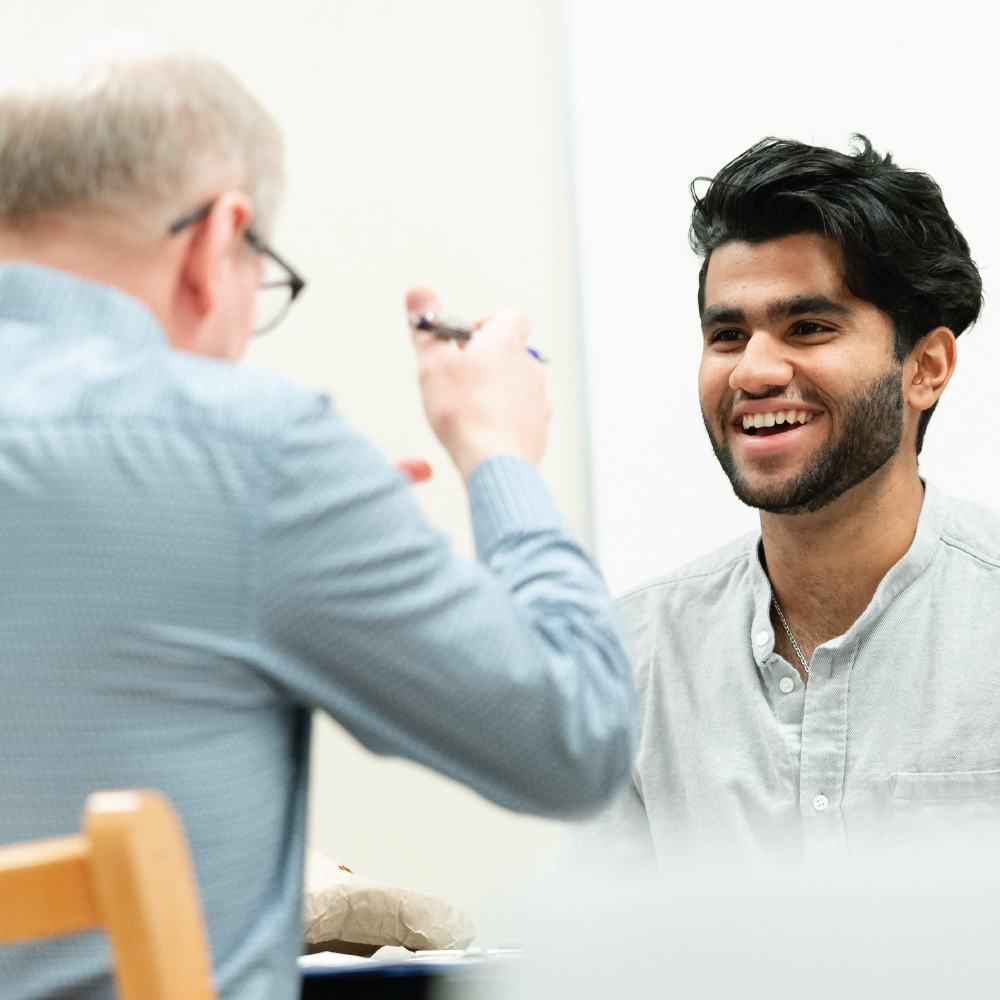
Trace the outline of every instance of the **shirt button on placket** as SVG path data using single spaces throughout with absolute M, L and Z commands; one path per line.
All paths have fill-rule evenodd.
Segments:
M 826 810 L 829 804 L 828 798 L 822 794 L 817 794 L 814 798 L 812 803 L 815 810 L 822 812 L 822 811 Z
M 767 644 L 769 636 L 768 632 L 761 630 L 757 635 L 755 641 L 758 646 L 763 646 Z
M 781 692 L 785 694 L 789 694 L 793 691 L 795 686 L 794 681 L 791 677 L 786 676 L 781 678 L 778 685 Z

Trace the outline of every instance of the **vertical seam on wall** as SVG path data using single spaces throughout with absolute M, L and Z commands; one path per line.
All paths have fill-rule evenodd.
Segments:
M 599 558 L 599 541 L 597 534 L 589 375 L 589 356 L 583 308 L 581 258 L 578 219 L 579 211 L 577 192 L 574 147 L 572 76 L 570 68 L 567 0 L 554 0 L 557 25 L 556 40 L 559 74 L 559 93 L 562 123 L 561 136 L 563 167 L 566 184 L 567 217 L 571 298 L 570 313 L 574 344 L 576 348 L 577 412 L 579 427 L 580 466 L 583 489 L 584 544 L 595 558 Z

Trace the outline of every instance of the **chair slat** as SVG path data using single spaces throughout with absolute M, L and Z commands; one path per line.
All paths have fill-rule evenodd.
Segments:
M 94 793 L 84 806 L 83 834 L 0 848 L 0 944 L 101 928 L 107 935 L 113 956 L 113 972 L 120 1000 L 215 1000 L 208 941 L 184 830 L 168 799 L 157 791 L 139 790 Z
M 89 869 L 90 849 L 85 836 L 75 835 L 0 848 L 0 941 L 9 942 L 77 932 L 98 927 L 99 919 L 90 884 Z
M 116 958 L 115 978 L 123 1000 L 215 1000 L 211 979 L 211 964 L 206 933 L 184 831 L 168 799 L 155 791 L 100 792 L 88 798 L 84 811 L 84 829 L 91 846 L 94 896 Z

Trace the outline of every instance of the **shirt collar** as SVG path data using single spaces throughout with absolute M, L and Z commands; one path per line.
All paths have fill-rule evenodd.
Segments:
M 924 495 L 915 535 L 910 547 L 901 559 L 891 567 L 880 583 L 873 598 L 863 613 L 844 634 L 824 644 L 825 648 L 836 649 L 853 640 L 855 636 L 867 629 L 898 595 L 924 572 L 936 553 L 948 516 L 949 509 L 946 497 L 929 482 L 924 482 Z M 752 537 L 749 555 L 749 567 L 754 603 L 754 611 L 750 638 L 751 646 L 758 664 L 763 665 L 773 651 L 775 640 L 770 614 L 772 591 L 770 583 L 760 559 L 760 533 Z
M 145 344 L 167 346 L 165 332 L 144 304 L 123 292 L 70 273 L 28 262 L 16 261 L 0 265 L 0 322 L 17 321 L 45 326 L 56 332 L 64 330 L 114 336 Z

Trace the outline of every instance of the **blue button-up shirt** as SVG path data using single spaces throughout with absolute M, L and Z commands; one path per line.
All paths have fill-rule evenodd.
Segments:
M 479 563 L 458 559 L 420 514 L 404 478 L 317 393 L 267 373 L 172 350 L 150 312 L 126 295 L 60 272 L 18 262 L 0 268 L 0 844 L 77 831 L 84 797 L 99 788 L 160 788 L 173 800 L 187 829 L 206 915 L 218 987 L 223 998 L 280 1000 L 297 996 L 296 956 L 301 948 L 301 887 L 310 709 L 323 708 L 370 750 L 417 760 L 514 809 L 556 816 L 584 811 L 608 798 L 627 774 L 633 747 L 633 702 L 628 667 L 615 614 L 596 568 L 581 551 L 534 468 L 518 458 L 491 458 L 474 471 L 469 490 Z M 109 996 L 108 951 L 99 935 L 0 950 L 0 998 Z

